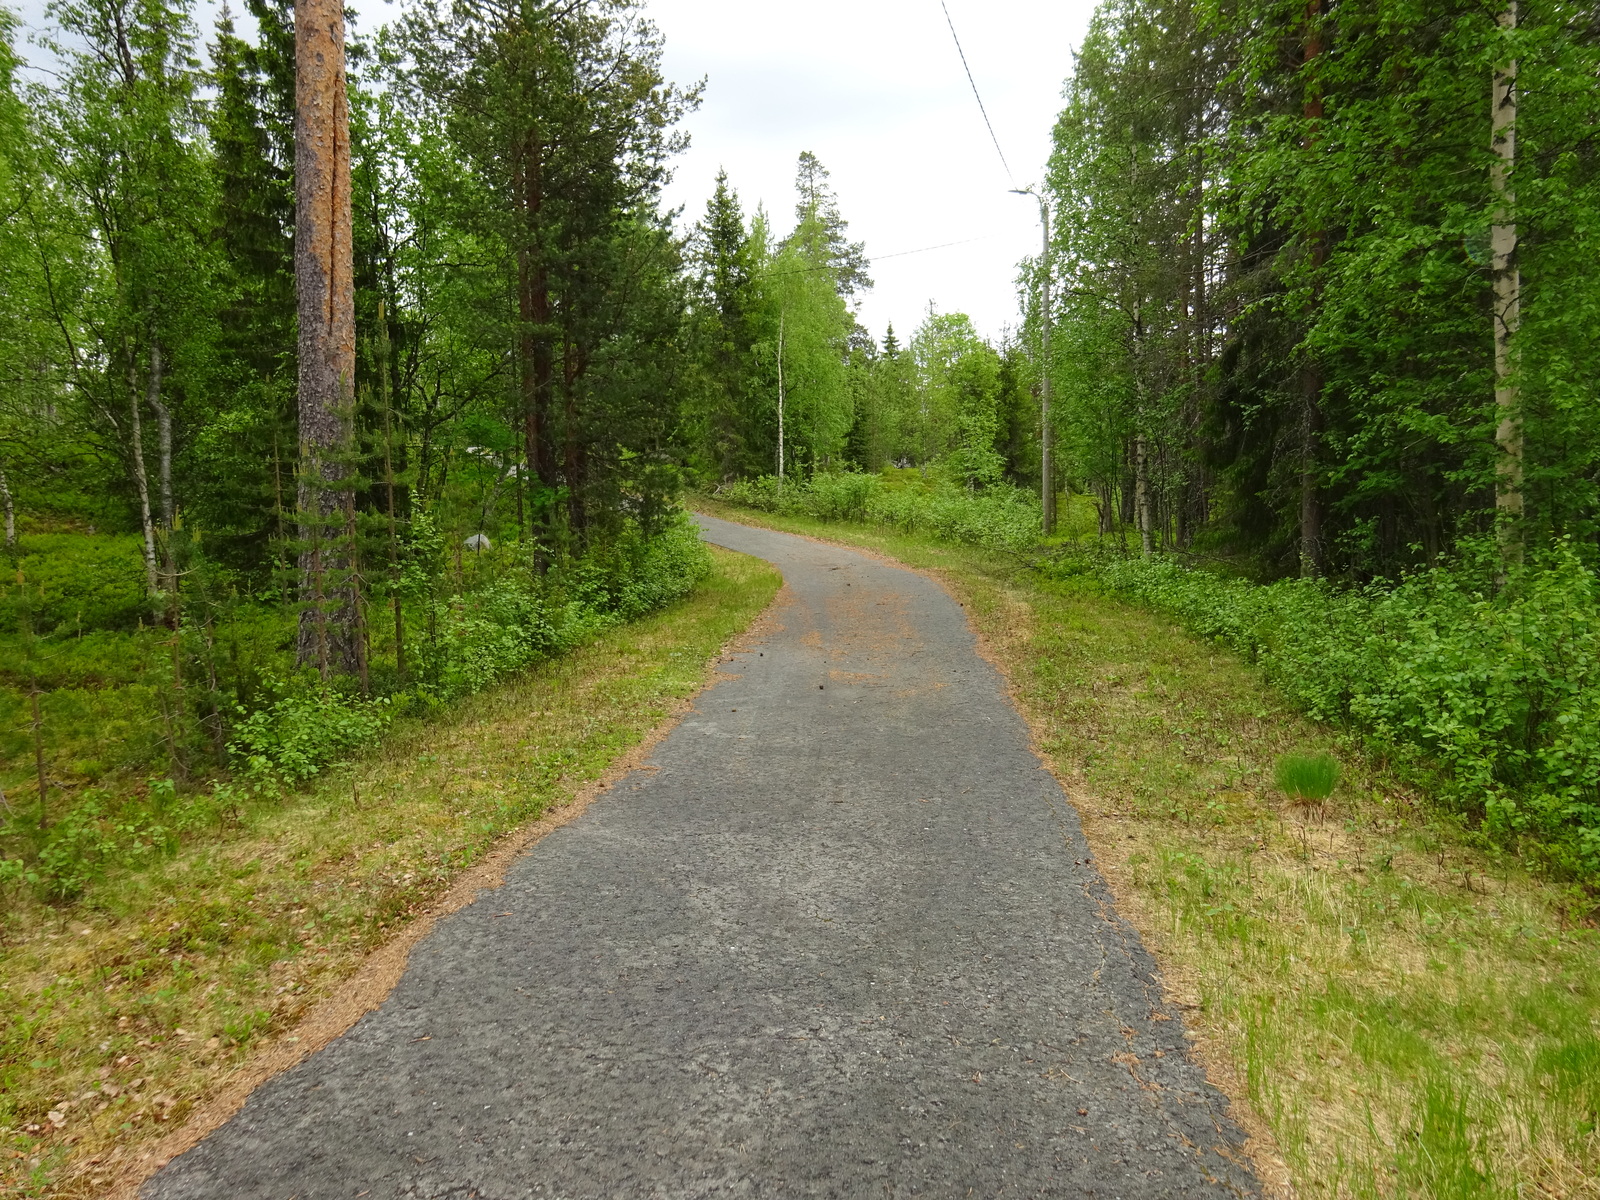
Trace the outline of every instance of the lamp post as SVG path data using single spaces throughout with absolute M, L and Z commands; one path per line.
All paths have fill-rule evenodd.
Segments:
M 1051 423 L 1051 301 L 1052 297 L 1050 216 L 1047 200 L 1030 186 L 1023 189 L 1010 189 L 1014 194 L 1031 195 L 1038 201 L 1043 231 L 1043 248 L 1041 264 L 1043 271 L 1041 317 L 1041 474 L 1042 530 L 1047 535 L 1053 533 L 1056 525 L 1055 492 L 1053 473 L 1053 433 Z
M 777 357 L 778 406 L 777 410 L 778 426 L 777 465 L 777 488 L 781 492 L 785 477 L 784 414 L 785 401 L 783 375 L 784 335 L 784 322 L 786 315 L 786 307 L 780 310 L 780 323 Z

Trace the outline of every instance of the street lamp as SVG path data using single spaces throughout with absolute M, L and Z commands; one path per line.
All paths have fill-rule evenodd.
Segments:
M 1043 269 L 1043 287 L 1041 311 L 1041 350 L 1042 366 L 1041 389 L 1041 473 L 1042 528 L 1045 535 L 1053 533 L 1056 525 L 1055 492 L 1053 473 L 1053 439 L 1050 408 L 1051 404 L 1051 262 L 1050 215 L 1047 200 L 1032 188 L 1010 189 L 1014 194 L 1034 196 L 1039 205 L 1043 232 L 1043 251 L 1041 265 Z

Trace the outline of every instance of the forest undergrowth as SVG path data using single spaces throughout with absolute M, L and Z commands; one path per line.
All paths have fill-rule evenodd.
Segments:
M 402 718 L 378 744 L 281 795 L 244 801 L 229 821 L 148 860 L 107 870 L 71 902 L 46 903 L 35 891 L 12 889 L 0 936 L 0 1196 L 97 1196 L 123 1174 L 149 1140 L 170 1130 L 296 1022 L 508 833 L 571 799 L 707 680 L 712 656 L 767 605 L 780 583 L 776 571 L 755 560 L 713 548 L 711 572 L 688 597 L 629 624 L 597 629 L 583 646 L 517 674 L 435 716 Z
M 228 578 L 191 580 L 172 626 L 152 619 L 142 593 L 135 537 L 74 532 L 23 536 L 15 579 L 0 585 L 0 893 L 23 888 L 46 900 L 72 902 L 109 871 L 165 857 L 183 844 L 236 824 L 239 810 L 303 784 L 382 735 L 396 719 L 434 713 L 516 671 L 590 641 L 603 630 L 661 607 L 692 589 L 708 565 L 696 531 L 680 517 L 652 539 L 630 532 L 581 556 L 556 556 L 540 570 L 527 546 L 514 542 L 450 559 L 437 538 L 416 538 L 407 584 L 393 599 L 404 624 L 374 605 L 367 629 L 368 677 L 327 681 L 294 663 L 295 609 L 251 596 Z
M 891 528 L 751 511 L 705 500 L 704 511 L 878 551 L 939 575 L 963 599 L 988 647 L 1006 671 L 1042 751 L 1066 785 L 1120 905 L 1156 954 L 1216 1082 L 1248 1106 L 1258 1164 L 1268 1185 L 1284 1174 L 1299 1195 L 1338 1197 L 1600 1197 L 1600 964 L 1596 929 L 1574 912 L 1572 892 L 1477 838 L 1436 804 L 1415 770 L 1403 771 L 1352 734 L 1313 721 L 1255 665 L 1184 630 L 1175 618 L 1117 594 L 1091 574 L 1045 576 L 1014 555 Z M 1274 764 L 1286 753 L 1331 749 L 1344 767 L 1340 786 L 1325 804 L 1293 803 L 1274 784 Z

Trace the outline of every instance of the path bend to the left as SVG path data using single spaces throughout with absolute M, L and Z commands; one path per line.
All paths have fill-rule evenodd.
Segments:
M 518 1198 L 975 1196 L 1193 1197 L 1259 1194 L 1224 1097 L 1206 1082 L 1139 938 L 1116 914 L 1066 796 L 1040 762 L 995 670 L 982 659 L 961 607 L 934 581 L 855 551 L 703 517 L 707 539 L 778 564 L 787 583 L 768 621 L 641 769 L 517 861 L 502 886 L 443 922 L 419 945 L 391 997 L 334 1043 L 258 1089 L 233 1119 L 144 1185 L 146 1200 L 332 1200 L 336 1197 Z

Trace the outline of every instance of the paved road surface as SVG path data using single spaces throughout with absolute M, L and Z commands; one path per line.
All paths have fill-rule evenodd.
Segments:
M 768 637 L 737 660 L 639 772 L 519 860 L 502 888 L 440 924 L 420 946 L 390 1000 L 326 1049 L 260 1088 L 233 1120 L 145 1185 L 149 1200 L 321 1200 L 334 1197 L 569 1198 L 697 1197 L 1199 1197 L 1259 1194 L 1222 1099 L 1187 1056 L 1181 1019 L 1164 1008 L 1150 957 L 1115 914 L 1063 792 L 1030 751 L 1026 728 L 981 658 L 959 606 L 931 581 L 847 550 L 705 518 L 708 539 L 779 564 L 789 584 Z

